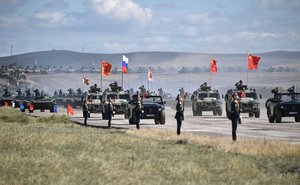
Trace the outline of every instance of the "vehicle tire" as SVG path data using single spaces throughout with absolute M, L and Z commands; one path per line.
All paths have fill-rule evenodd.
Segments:
M 274 123 L 275 119 L 274 116 L 270 116 L 269 119 L 268 117 L 269 123 Z
M 276 123 L 281 123 L 282 119 L 282 115 L 280 110 L 276 110 L 275 115 L 275 119 Z
M 249 115 L 249 117 L 253 117 L 254 113 L 252 112 L 250 112 Z
M 129 118 L 129 115 L 126 113 L 124 113 L 124 118 L 127 119 Z
M 160 124 L 159 118 L 155 118 L 154 120 L 155 124 Z
M 213 116 L 217 116 L 217 110 L 213 110 Z
M 295 122 L 300 122 L 300 115 L 296 115 L 298 116 L 295 116 Z
M 222 116 L 222 109 L 219 109 L 218 112 L 218 116 Z
M 164 109 L 161 113 L 160 118 L 160 124 L 163 124 L 164 126 L 166 118 L 165 112 Z
M 197 113 L 194 109 L 193 112 L 193 116 L 197 116 Z
M 259 118 L 260 116 L 260 110 L 259 107 L 255 113 L 255 118 Z

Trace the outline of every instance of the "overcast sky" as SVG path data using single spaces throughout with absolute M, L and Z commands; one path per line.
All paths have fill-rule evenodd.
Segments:
M 0 0 L 0 56 L 9 56 L 13 44 L 13 54 L 18 54 L 30 52 L 56 49 L 101 53 L 123 53 L 139 51 L 178 51 L 204 53 L 245 53 L 250 52 L 254 53 L 279 50 L 300 50 L 300 0 L 167 0 Z

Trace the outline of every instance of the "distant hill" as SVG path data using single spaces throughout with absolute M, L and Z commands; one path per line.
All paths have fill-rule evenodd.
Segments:
M 216 54 L 194 53 L 172 52 L 134 52 L 132 53 L 124 53 L 129 59 L 129 67 L 140 66 L 144 67 L 146 66 L 157 67 L 159 66 L 164 67 L 171 66 L 175 67 L 188 66 L 208 66 L 209 58 L 212 57 L 218 61 L 218 66 L 222 67 L 231 66 L 247 66 L 247 54 Z M 60 66 L 70 66 L 80 68 L 78 67 L 84 66 L 99 65 L 99 61 L 106 60 L 115 66 L 121 66 L 122 57 L 122 53 L 114 54 L 83 53 L 63 50 L 52 50 L 50 51 L 44 51 L 28 53 L 5 57 L 0 57 L 0 65 L 3 65 L 15 63 L 21 65 L 34 65 L 36 60 L 38 65 L 48 66 L 47 65 L 59 67 Z M 275 52 L 258 53 L 254 53 L 262 58 L 259 65 L 263 67 L 273 66 L 271 67 L 281 66 L 285 67 L 286 66 L 300 68 L 300 51 L 273 51 Z

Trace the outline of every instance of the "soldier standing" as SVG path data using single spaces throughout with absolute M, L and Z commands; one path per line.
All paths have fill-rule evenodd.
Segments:
M 139 129 L 140 127 L 140 120 L 142 107 L 141 100 L 139 95 L 137 95 L 137 100 L 134 113 L 135 113 L 136 123 L 136 128 Z
M 107 107 L 107 113 L 108 123 L 108 127 L 111 128 L 111 121 L 113 115 L 114 117 L 113 110 L 113 106 L 111 100 L 111 99 L 109 96 Z
M 236 141 L 237 139 L 236 133 L 237 127 L 238 122 L 240 122 L 240 102 L 239 102 L 237 93 L 234 93 L 232 94 L 233 100 L 231 104 L 231 113 L 232 129 L 232 137 L 233 141 Z
M 182 100 L 182 98 L 179 94 L 176 99 L 177 100 L 176 111 L 177 111 L 175 117 L 175 118 L 177 121 L 177 135 L 180 135 L 181 131 L 182 122 L 184 119 L 184 106 Z
M 83 105 L 83 111 L 84 123 L 85 127 L 87 125 L 87 121 L 88 115 L 89 114 L 88 107 L 85 99 Z

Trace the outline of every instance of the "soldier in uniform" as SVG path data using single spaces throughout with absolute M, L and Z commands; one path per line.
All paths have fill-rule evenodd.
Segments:
M 177 120 L 177 135 L 180 135 L 181 131 L 182 122 L 184 119 L 184 106 L 182 100 L 182 98 L 179 94 L 176 99 L 177 100 L 176 111 L 177 111 L 175 115 L 175 119 Z
M 136 120 L 136 128 L 139 129 L 140 127 L 140 119 L 142 111 L 141 112 L 142 106 L 140 96 L 137 96 L 137 100 L 135 108 L 134 107 L 134 112 Z
M 231 113 L 232 129 L 232 137 L 233 141 L 236 141 L 237 139 L 236 133 L 237 127 L 238 122 L 240 122 L 240 103 L 238 99 L 238 95 L 237 93 L 233 93 L 232 96 L 233 100 L 231 104 Z
M 111 121 L 113 115 L 114 117 L 113 111 L 113 107 L 112 102 L 110 97 L 109 97 L 107 105 L 107 113 L 108 123 L 108 127 L 111 128 Z
M 85 127 L 87 124 L 88 113 L 89 114 L 87 103 L 85 99 L 83 105 L 83 111 L 84 123 Z

